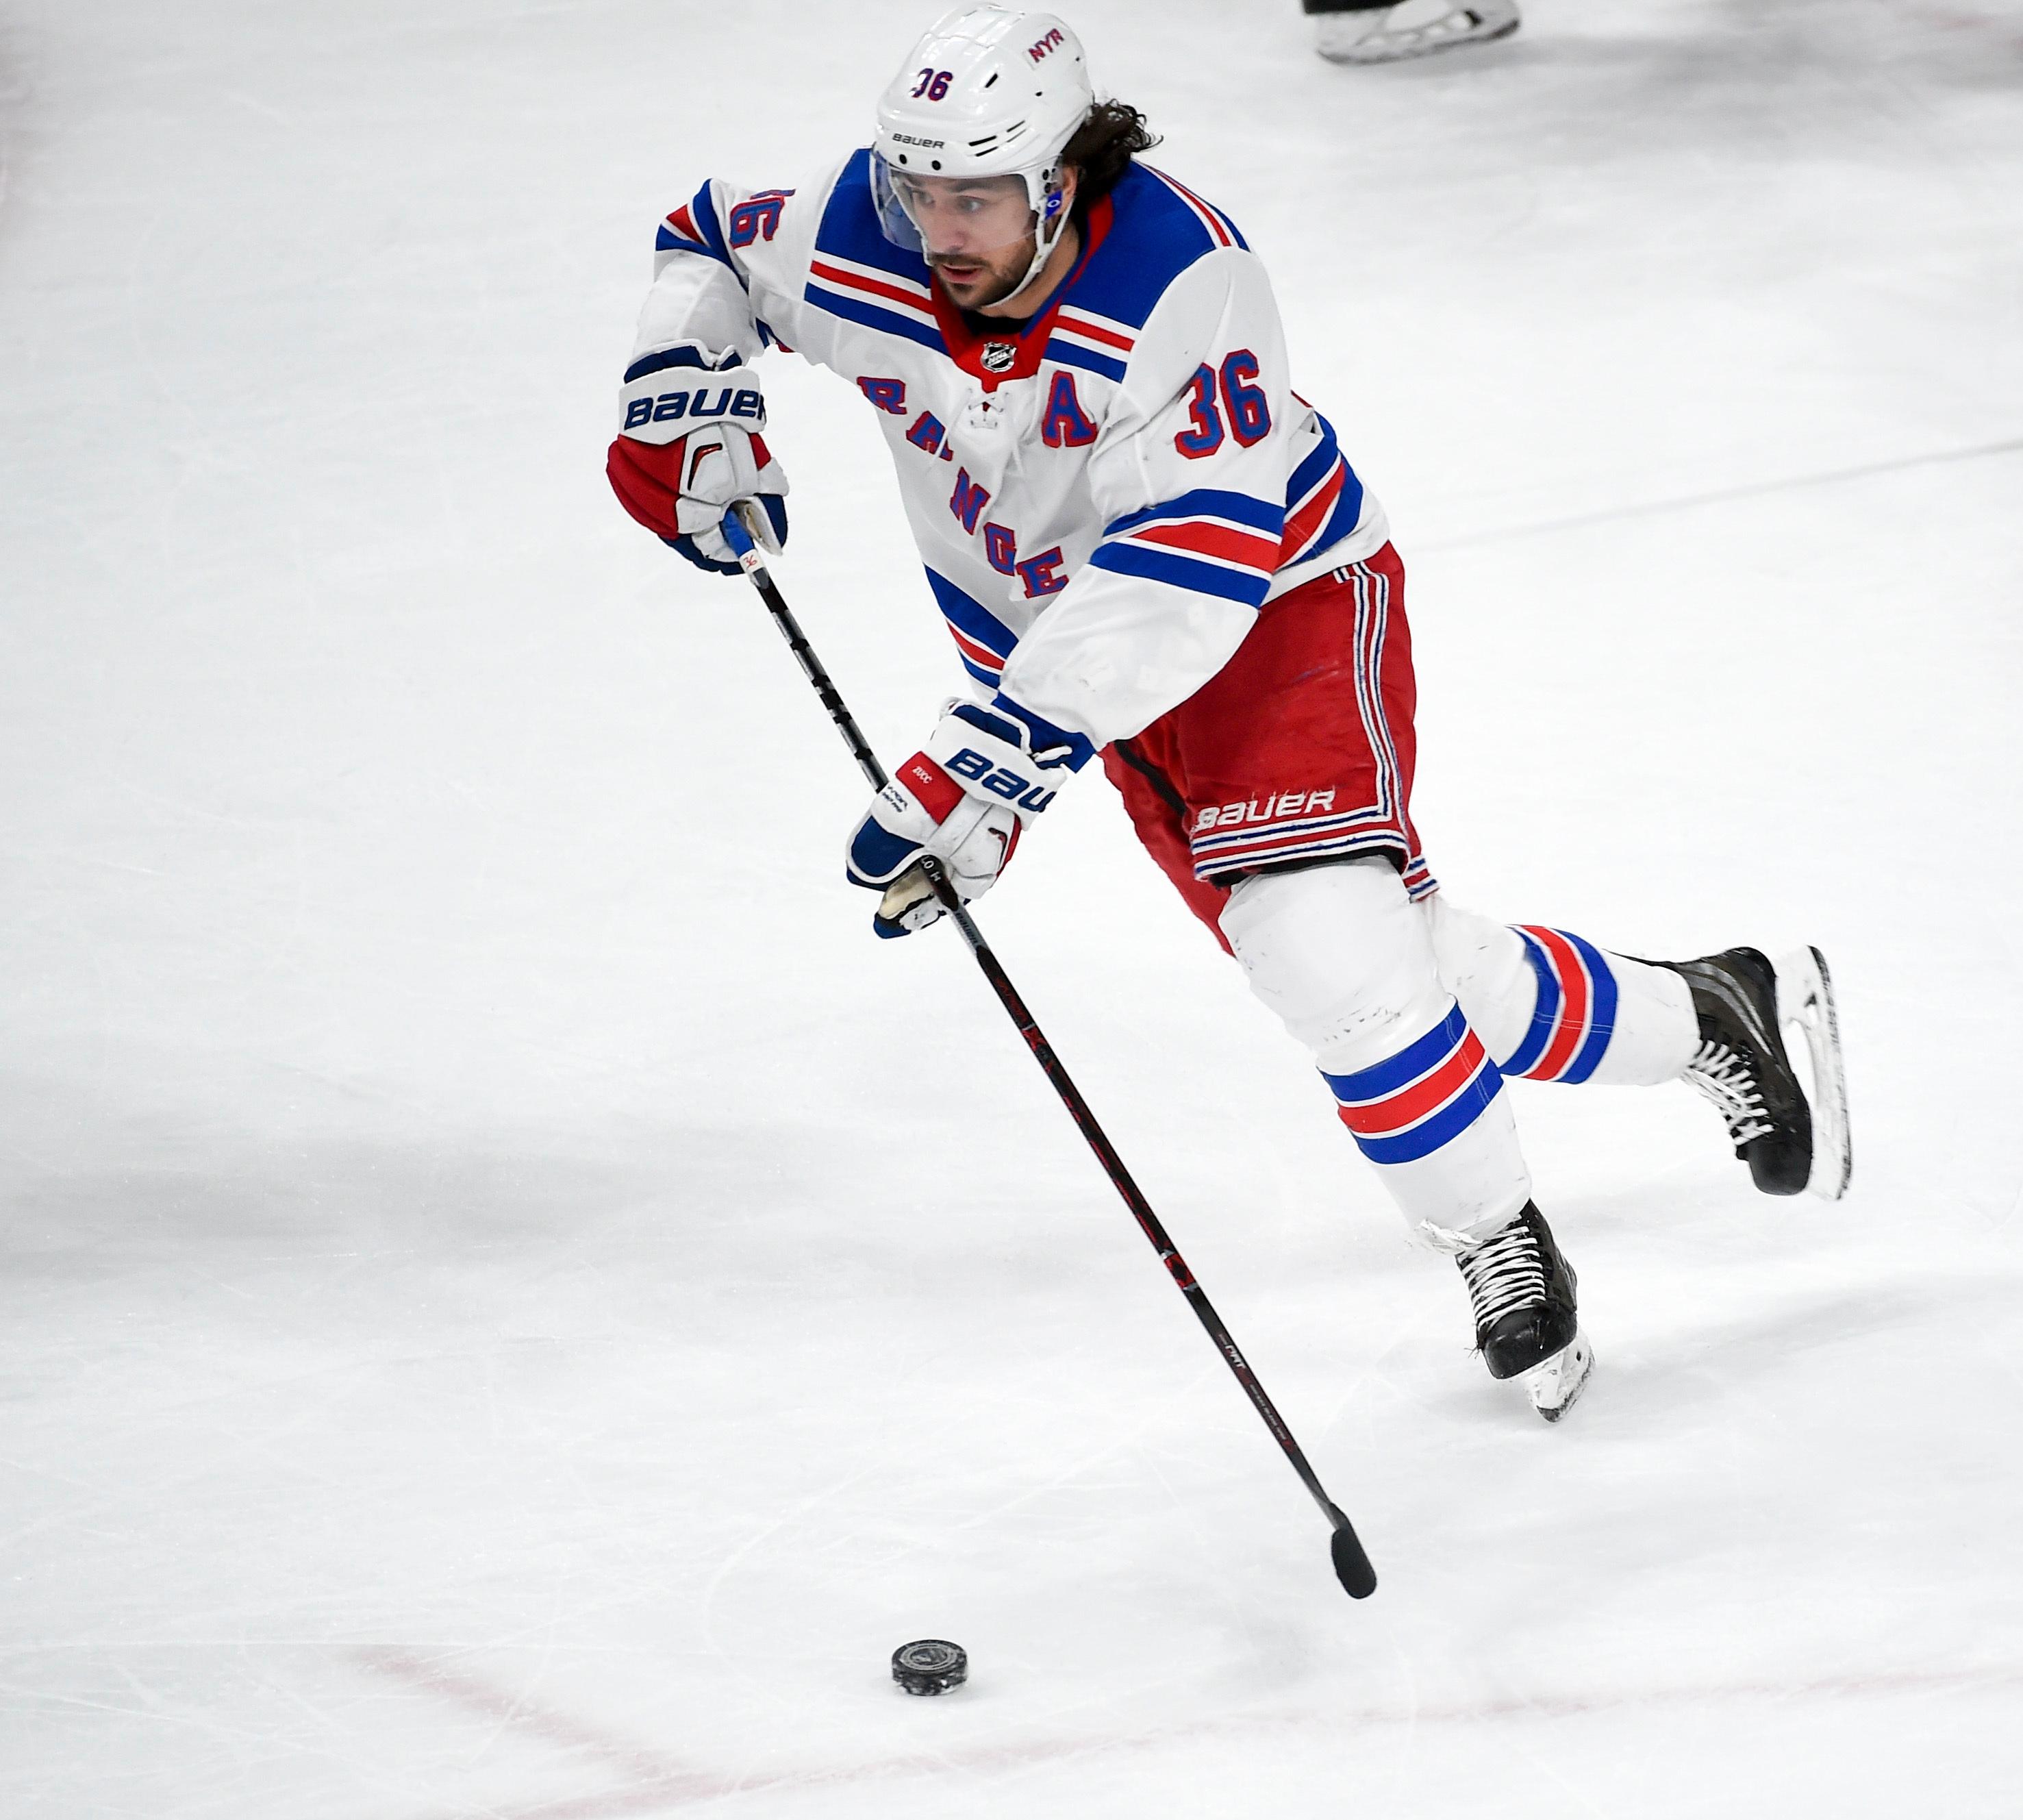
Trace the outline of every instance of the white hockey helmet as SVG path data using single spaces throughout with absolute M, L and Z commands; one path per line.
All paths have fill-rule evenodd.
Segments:
M 1060 153 L 1088 116 L 1095 101 L 1082 47 L 1073 31 L 1055 14 L 984 5 L 962 6 L 942 18 L 917 43 L 879 101 L 872 152 L 873 185 L 885 233 L 897 244 L 919 250 L 923 239 L 907 201 L 917 181 L 1018 177 L 1022 180 L 1030 212 L 1015 237 L 1035 233 L 1037 250 L 1023 285 L 1049 255 L 1068 218 L 1060 185 Z

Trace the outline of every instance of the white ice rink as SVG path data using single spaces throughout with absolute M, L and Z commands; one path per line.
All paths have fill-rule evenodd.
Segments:
M 1308 1065 L 1138 851 L 1099 778 L 1064 794 L 979 920 L 1376 1561 L 1377 1595 L 1344 1598 L 1315 1514 L 949 932 L 880 945 L 840 868 L 857 774 L 748 589 L 690 570 L 622 516 L 601 470 L 657 219 L 710 174 L 785 185 L 849 144 L 934 1 L 9 0 L 0 35 L 0 1812 L 9 1820 L 1990 1820 L 2023 1814 L 2022 1067 L 2023 18 L 2012 0 L 1531 0 L 1510 43 L 1384 71 L 1322 65 L 1292 0 L 1088 0 L 1074 10 L 1101 84 L 1150 112 L 1169 166 L 1236 217 L 1274 272 L 1299 379 L 1390 514 L 1408 568 L 1423 703 L 1419 826 L 1456 900 L 1652 956 L 1816 940 L 1841 982 L 1854 1110 L 1855 1188 L 1840 1206 L 1761 1199 L 1688 1092 L 1514 1088 L 1540 1197 L 1576 1265 L 1600 1366 L 1582 1407 L 1553 1430 L 1481 1371 L 1452 1266 L 1411 1249 Z M 795 483 L 784 589 L 887 760 L 912 749 L 958 676 L 855 391 L 777 360 L 773 439 Z M 920 1635 L 966 1645 L 971 1685 L 935 1702 L 896 1692 L 887 1657 Z

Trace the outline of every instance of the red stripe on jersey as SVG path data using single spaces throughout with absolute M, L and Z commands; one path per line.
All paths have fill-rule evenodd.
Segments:
M 987 646 L 972 639 L 951 624 L 949 628 L 960 654 L 982 668 L 1001 673 L 1005 660 Z
M 810 274 L 829 282 L 894 300 L 922 314 L 932 313 L 927 299 L 896 286 L 851 273 L 816 259 L 810 264 Z
M 1163 171 L 1158 171 L 1158 174 L 1187 201 L 1203 220 L 1220 245 L 1227 247 L 1234 244 L 1234 239 L 1219 214 L 1184 185 Z
M 1127 352 L 1132 351 L 1136 344 L 1132 338 L 1111 330 L 1064 309 L 1057 318 L 1056 327 L 1085 338 L 1107 344 Z
M 693 220 L 689 205 L 685 203 L 670 214 L 666 218 L 668 225 L 679 236 L 692 242 L 706 244 Z
M 1154 522 L 1142 526 L 1129 534 L 1132 540 L 1156 544 L 1238 563 L 1263 573 L 1270 573 L 1279 563 L 1281 546 L 1270 539 L 1217 524 L 1199 523 L 1166 524 Z
M 1338 459 L 1335 467 L 1319 489 L 1289 521 L 1280 548 L 1282 563 L 1300 552 L 1322 527 L 1343 489 L 1347 472 L 1345 463 Z

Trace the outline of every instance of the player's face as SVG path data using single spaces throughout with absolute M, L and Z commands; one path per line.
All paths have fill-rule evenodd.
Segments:
M 902 203 L 920 235 L 924 257 L 957 306 L 975 309 L 1001 301 L 1019 287 L 1036 252 L 1037 222 L 1022 178 L 1014 175 L 975 178 L 935 178 L 901 174 L 894 180 Z

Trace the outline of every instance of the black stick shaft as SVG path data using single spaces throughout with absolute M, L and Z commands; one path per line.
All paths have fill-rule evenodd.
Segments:
M 936 859 L 924 855 L 922 870 L 946 912 L 953 918 L 997 997 L 1169 1274 L 1334 1532 L 1334 1560 L 1338 1577 L 1354 1597 L 1365 1597 L 1375 1587 L 1375 1574 L 1348 1518 L 1327 1495 L 1303 1451 L 1009 979 Z M 883 789 L 890 780 L 766 569 L 749 551 L 748 540 L 733 537 L 748 574 L 797 661 L 873 789 Z

